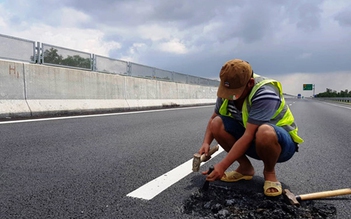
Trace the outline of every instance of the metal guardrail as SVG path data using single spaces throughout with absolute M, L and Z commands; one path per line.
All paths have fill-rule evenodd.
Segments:
M 94 60 L 93 67 L 94 70 L 100 72 L 116 74 L 124 75 L 128 75 L 129 63 L 125 61 L 119 60 L 114 59 L 101 56 L 97 55 L 95 55 L 93 59 Z
M 0 58 L 4 59 L 28 62 L 32 63 L 56 66 L 86 70 L 89 70 L 104 73 L 126 75 L 134 77 L 138 77 L 171 82 L 191 84 L 211 86 L 219 86 L 219 81 L 175 72 L 156 68 L 139 64 L 111 58 L 61 47 L 43 43 L 32 41 L 0 34 Z
M 82 69 L 87 70 L 92 70 L 92 54 L 75 50 L 73 50 L 43 43 L 40 48 L 41 52 L 39 57 L 40 63 L 47 65 L 51 65 L 69 67 Z
M 315 99 L 324 100 L 328 100 L 342 102 L 347 103 L 351 103 L 351 97 L 318 97 Z
M 32 41 L 13 37 L 0 34 L 0 58 L 4 59 L 8 59 L 18 61 L 22 61 L 26 62 L 35 63 L 37 58 L 35 41 Z

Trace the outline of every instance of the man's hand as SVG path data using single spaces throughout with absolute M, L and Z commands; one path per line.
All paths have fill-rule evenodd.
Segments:
M 214 169 L 206 178 L 207 181 L 213 182 L 213 181 L 221 179 L 224 174 L 225 169 L 223 168 L 222 167 L 220 163 L 219 163 L 214 166 Z M 208 173 L 208 171 L 206 171 L 202 172 L 203 175 L 207 175 Z
M 205 154 L 205 156 L 209 156 L 208 155 L 210 149 L 210 145 L 206 143 L 203 143 L 198 153 L 201 154 L 199 155 Z

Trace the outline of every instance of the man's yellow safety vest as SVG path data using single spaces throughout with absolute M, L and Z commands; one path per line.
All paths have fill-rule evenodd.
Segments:
M 278 88 L 281 101 L 281 103 L 279 107 L 274 114 L 270 120 L 270 123 L 283 128 L 288 131 L 294 142 L 299 143 L 305 142 L 302 138 L 298 136 L 297 131 L 298 133 L 298 128 L 295 123 L 293 115 L 285 101 L 282 89 L 281 83 L 275 80 L 262 77 L 256 74 L 254 74 L 255 85 L 249 95 L 244 101 L 242 108 L 242 116 L 243 124 L 245 128 L 248 120 L 249 114 L 249 110 L 252 104 L 251 100 L 254 95 L 260 87 L 266 84 L 271 84 Z M 228 116 L 232 117 L 231 113 L 227 109 L 228 104 L 229 100 L 228 99 L 224 99 L 222 104 L 219 110 L 219 113 L 224 116 Z

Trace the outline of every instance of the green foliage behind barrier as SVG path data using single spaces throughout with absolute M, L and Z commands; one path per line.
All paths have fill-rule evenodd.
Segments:
M 327 87 L 326 92 L 320 93 L 315 96 L 318 97 L 351 97 L 351 91 L 348 91 L 348 89 L 344 90 L 346 91 L 340 90 L 342 91 L 338 92 L 334 90 L 328 88 Z
M 48 63 L 52 64 L 69 66 L 74 67 L 84 68 L 89 69 L 91 68 L 91 62 L 89 58 L 84 58 L 79 55 L 70 56 L 69 54 L 66 58 L 63 58 L 63 56 L 58 54 L 58 50 L 53 48 L 48 49 L 44 51 L 44 63 Z

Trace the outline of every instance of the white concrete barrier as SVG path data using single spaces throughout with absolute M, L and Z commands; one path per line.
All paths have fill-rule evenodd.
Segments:
M 35 64 L 0 61 L 0 118 L 13 117 L 22 117 L 77 113 L 110 112 L 121 110 L 126 110 L 180 106 L 188 106 L 215 103 L 217 87 L 195 85 L 153 80 L 120 75 L 103 73 Z
M 24 67 L 24 63 L 12 62 L 0 61 L 0 118 L 6 117 L 21 116 L 25 117 L 30 116 L 30 111 L 27 104 L 25 100 L 25 88 Z

